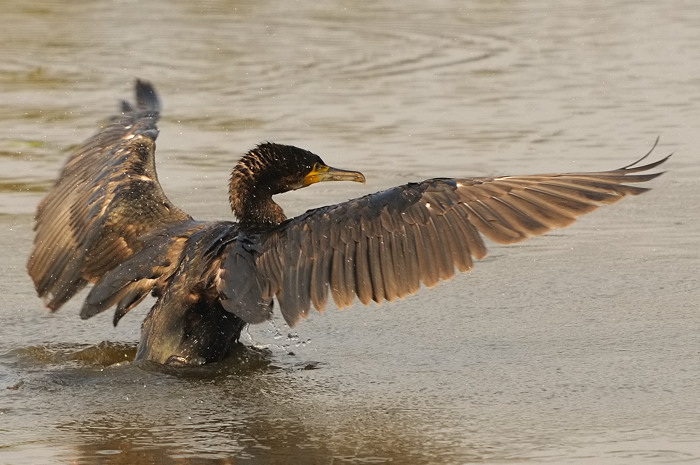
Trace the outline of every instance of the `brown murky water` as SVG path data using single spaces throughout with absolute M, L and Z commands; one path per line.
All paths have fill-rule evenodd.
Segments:
M 700 7 L 692 1 L 489 2 L 352 2 L 126 1 L 108 2 L 0 2 L 0 167 L 0 243 L 4 271 L 0 286 L 0 463 L 157 464 L 505 463 L 660 463 L 700 461 L 700 26 Z M 317 186 L 279 198 L 289 215 L 400 183 L 436 176 L 505 174 L 611 169 L 631 162 L 661 136 L 657 154 L 677 153 L 650 193 L 596 212 L 569 228 L 515 247 L 491 247 L 491 255 L 471 273 L 397 303 L 318 314 L 291 330 L 280 321 L 251 328 L 244 338 L 248 347 L 224 363 L 201 369 L 173 372 L 129 365 L 148 304 L 129 314 L 115 330 L 107 313 L 85 322 L 78 319 L 79 298 L 53 316 L 43 309 L 23 268 L 30 248 L 32 213 L 73 144 L 81 142 L 128 96 L 136 76 L 154 81 L 164 102 L 158 157 L 161 181 L 170 198 L 200 219 L 227 217 L 227 173 L 241 153 L 263 139 L 295 144 L 321 154 L 330 164 L 364 171 L 368 185 Z

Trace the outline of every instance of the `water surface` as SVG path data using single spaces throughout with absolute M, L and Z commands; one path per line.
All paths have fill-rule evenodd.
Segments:
M 0 2 L 0 100 L 0 232 L 4 274 L 0 284 L 0 462 L 13 464 L 228 463 L 671 463 L 700 461 L 699 165 L 700 130 L 700 7 L 689 1 L 499 2 L 356 2 L 125 2 Z M 230 168 L 242 153 L 264 139 L 294 144 L 316 151 L 331 165 L 364 171 L 368 185 L 318 185 L 277 199 L 290 215 L 390 186 L 433 176 L 482 175 L 613 169 L 635 160 L 661 135 L 656 154 L 677 153 L 651 192 L 589 215 L 571 227 L 513 247 L 491 246 L 491 254 L 473 272 L 399 302 L 316 314 L 291 330 L 279 319 L 250 329 L 243 338 L 246 346 L 222 364 L 178 373 L 130 364 L 148 304 L 131 313 L 114 329 L 108 313 L 83 322 L 79 319 L 80 296 L 54 315 L 43 309 L 23 268 L 32 243 L 32 214 L 73 146 L 87 138 L 130 92 L 136 76 L 154 81 L 165 104 L 158 146 L 159 177 L 169 197 L 199 219 L 226 218 L 229 214 L 225 187 Z

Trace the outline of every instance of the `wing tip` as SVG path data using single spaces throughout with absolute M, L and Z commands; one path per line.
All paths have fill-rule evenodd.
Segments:
M 102 311 L 94 305 L 89 304 L 87 299 L 81 309 L 80 316 L 81 320 L 86 320 L 100 313 Z
M 632 172 L 637 172 L 646 171 L 654 168 L 666 162 L 674 153 L 671 153 L 660 159 L 654 162 L 639 166 L 639 164 L 650 156 L 654 151 L 658 145 L 661 136 L 657 136 L 651 148 L 640 158 L 633 162 L 618 169 L 618 171 L 621 171 L 629 173 Z M 657 175 L 663 174 L 665 172 L 661 172 Z
M 161 108 L 160 101 L 153 85 L 149 81 L 137 78 L 135 84 L 136 103 L 138 108 L 141 110 L 147 111 L 160 112 Z

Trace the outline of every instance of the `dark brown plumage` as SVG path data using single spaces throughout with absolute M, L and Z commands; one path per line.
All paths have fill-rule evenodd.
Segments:
M 418 291 L 421 283 L 429 287 L 473 266 L 473 261 L 487 255 L 482 235 L 497 243 L 508 244 L 564 226 L 600 206 L 649 189 L 627 184 L 646 182 L 662 173 L 645 173 L 668 159 L 636 167 L 640 161 L 616 170 L 601 172 L 454 179 L 442 178 L 404 185 L 335 205 L 315 209 L 288 220 L 271 196 L 318 182 L 345 180 L 365 182 L 361 173 L 330 168 L 316 154 L 294 147 L 270 143 L 261 144 L 243 157 L 234 168 L 229 186 L 231 207 L 239 222 L 198 222 L 171 203 L 163 193 L 156 175 L 154 158 L 159 102 L 152 86 L 139 80 L 136 85 L 137 105 L 123 104 L 122 112 L 71 156 L 52 190 L 37 209 L 35 246 L 27 266 L 38 293 L 54 311 L 88 283 L 94 283 L 80 314 L 85 319 L 116 305 L 114 324 L 151 292 L 158 298 L 144 322 L 137 358 L 172 364 L 199 364 L 222 359 L 247 323 L 259 323 L 270 318 L 275 297 L 286 321 L 292 326 L 313 307 L 321 312 L 331 298 L 337 307 L 350 306 L 356 295 L 361 302 L 393 300 Z

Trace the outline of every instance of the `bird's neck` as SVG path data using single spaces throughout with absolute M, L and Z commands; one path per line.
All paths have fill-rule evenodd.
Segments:
M 275 176 L 269 173 L 269 164 L 257 153 L 251 152 L 240 160 L 232 172 L 229 187 L 229 197 L 231 209 L 243 227 L 259 230 L 273 227 L 283 222 L 286 218 L 282 209 L 271 197 L 281 191 L 275 184 Z

